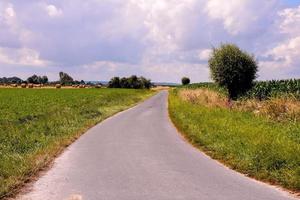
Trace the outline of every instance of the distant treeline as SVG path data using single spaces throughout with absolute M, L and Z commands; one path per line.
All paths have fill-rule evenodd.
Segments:
M 23 80 L 17 77 L 2 77 L 4 78 L 0 78 L 0 83 L 3 84 L 19 84 L 24 82 Z
M 114 77 L 109 81 L 108 86 L 110 88 L 123 88 L 140 89 L 147 89 L 151 88 L 152 85 L 151 80 L 147 79 L 143 77 L 138 77 L 135 75 L 133 75 L 129 77 L 124 77 L 122 78 L 118 77 Z
M 44 75 L 44 76 L 33 75 L 29 77 L 25 80 L 20 79 L 22 78 L 16 77 L 6 77 L 0 78 L 0 84 L 20 84 L 24 83 L 33 84 L 58 84 L 65 85 L 82 84 L 86 84 L 83 80 L 79 81 L 75 80 L 69 75 L 67 73 L 61 72 L 59 74 L 59 80 L 57 81 L 49 82 L 49 81 L 48 77 Z
M 269 99 L 269 98 L 284 95 L 291 95 L 298 99 L 300 99 L 300 79 L 289 79 L 287 80 L 278 80 L 262 81 L 258 81 L 254 82 L 254 85 L 251 90 L 249 90 L 245 96 L 247 98 L 255 98 L 260 100 Z M 191 84 L 186 86 L 182 86 L 184 87 L 192 89 L 203 88 L 207 88 L 219 91 L 223 93 L 227 92 L 224 88 L 220 88 L 217 84 L 209 82 L 205 82 L 207 83 L 201 83 Z
M 96 84 L 90 82 L 86 82 L 82 80 L 80 81 L 75 80 L 68 74 L 64 72 L 60 72 L 59 75 L 59 80 L 57 81 L 49 82 L 49 81 L 47 76 L 43 76 L 33 75 L 24 80 L 18 77 L 6 77 L 0 78 L 0 84 L 23 84 L 21 83 L 29 84 L 33 84 L 54 85 L 59 84 L 63 86 L 80 85 L 96 85 Z M 150 80 L 143 77 L 138 77 L 135 75 L 131 75 L 133 76 L 120 78 L 118 77 L 114 77 L 109 81 L 108 86 L 110 88 L 122 88 L 143 89 L 148 89 L 152 87 L 152 84 Z M 103 85 L 101 83 L 97 83 L 97 85 Z

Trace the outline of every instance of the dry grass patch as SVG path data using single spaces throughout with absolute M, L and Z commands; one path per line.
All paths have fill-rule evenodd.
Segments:
M 217 92 L 207 89 L 199 89 L 193 90 L 187 89 L 183 89 L 179 91 L 179 96 L 184 100 L 195 104 L 199 104 L 204 105 L 208 107 L 226 107 L 227 103 L 227 100 L 225 96 Z

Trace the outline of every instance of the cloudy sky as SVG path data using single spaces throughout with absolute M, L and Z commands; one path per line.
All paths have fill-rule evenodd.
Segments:
M 41 75 L 47 74 L 52 81 L 58 79 L 58 71 L 65 71 L 80 80 L 107 80 L 113 76 L 125 76 L 133 74 L 142 75 L 156 81 L 179 82 L 182 76 L 188 76 L 195 82 L 209 80 L 209 71 L 207 65 L 207 61 L 211 48 L 225 42 L 235 43 L 256 56 L 260 65 L 259 79 L 300 78 L 300 0 L 150 0 L 24 0 L 0 0 L 0 77 L 16 75 L 22 78 L 26 78 L 34 73 Z

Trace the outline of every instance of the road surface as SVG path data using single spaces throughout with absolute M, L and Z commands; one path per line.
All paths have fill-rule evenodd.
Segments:
M 16 198 L 24 200 L 66 200 L 70 199 L 87 200 L 277 200 L 294 199 L 287 193 L 246 177 L 225 167 L 202 153 L 183 140 L 168 118 L 167 107 L 167 92 L 164 91 L 135 107 L 106 120 L 91 129 L 68 148 L 60 157 L 55 160 L 54 166 L 32 185 L 28 193 Z

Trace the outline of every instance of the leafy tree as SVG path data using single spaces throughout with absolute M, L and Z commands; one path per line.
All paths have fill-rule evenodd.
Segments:
M 108 86 L 110 88 L 120 88 L 121 87 L 120 82 L 120 78 L 118 77 L 114 77 L 109 81 Z
M 41 83 L 44 84 L 48 83 L 48 81 L 49 81 L 47 76 L 42 76 L 41 79 Z
M 129 83 L 127 78 L 126 77 L 122 77 L 124 78 L 121 78 L 120 83 L 120 87 L 123 88 L 130 88 L 130 83 Z
M 44 84 L 48 82 L 48 77 L 46 76 L 38 76 L 34 74 L 34 75 L 28 78 L 27 81 L 28 83 L 37 84 Z
M 67 73 L 61 72 L 59 74 L 60 79 L 60 83 L 64 85 L 72 84 L 73 82 L 73 78 L 69 75 Z
M 258 65 L 253 55 L 251 55 L 246 52 L 241 50 L 240 48 L 233 44 L 223 44 L 218 48 L 214 48 L 211 56 L 209 60 L 209 65 L 212 79 L 220 86 L 226 88 L 228 92 L 229 98 L 234 100 L 245 93 L 252 88 L 254 79 L 255 80 L 258 69 Z
M 183 77 L 181 81 L 182 81 L 182 85 L 186 85 L 190 84 L 190 79 L 187 77 Z
M 27 82 L 30 83 L 34 84 L 38 84 L 40 80 L 38 76 L 34 74 L 35 75 L 33 75 L 27 79 Z
M 149 79 L 144 78 L 146 77 L 140 77 L 141 83 L 143 86 L 143 88 L 148 89 L 150 89 L 152 85 L 151 80 Z

